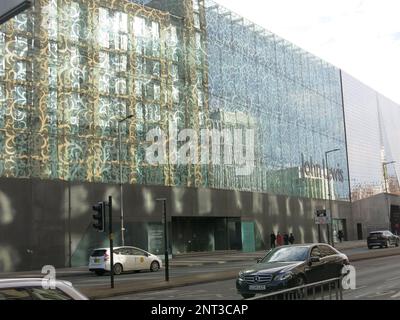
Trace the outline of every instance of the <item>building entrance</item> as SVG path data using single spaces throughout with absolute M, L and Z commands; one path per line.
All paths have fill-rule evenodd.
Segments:
M 193 252 L 202 252 L 224 250 L 242 250 L 241 237 L 241 223 L 240 218 L 222 218 L 200 217 L 172 217 L 172 250 L 174 254 Z

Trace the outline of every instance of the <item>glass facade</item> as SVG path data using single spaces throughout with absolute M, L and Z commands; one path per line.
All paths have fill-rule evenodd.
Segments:
M 119 182 L 118 135 L 118 120 L 130 115 L 135 117 L 121 124 L 123 183 L 245 190 L 326 199 L 329 179 L 333 192 L 333 199 L 349 200 L 349 187 L 340 75 L 339 70 L 288 42 L 210 1 L 196 0 L 133 1 L 79 0 L 37 0 L 34 8 L 0 27 L 0 176 L 112 183 Z M 237 175 L 238 164 L 202 163 L 198 161 L 183 165 L 172 162 L 173 153 L 169 153 L 164 164 L 155 166 L 146 162 L 145 155 L 150 142 L 145 139 L 150 129 L 160 128 L 167 132 L 172 123 L 179 131 L 189 127 L 199 133 L 201 129 L 222 129 L 232 133 L 239 129 L 250 129 L 255 131 L 254 169 L 251 174 Z M 329 173 L 326 169 L 325 152 L 337 148 L 341 151 L 329 154 Z M 220 148 L 226 152 L 229 141 L 221 140 Z M 169 149 L 172 137 L 168 135 L 167 144 Z
M 341 177 L 331 179 L 335 199 L 348 199 L 349 193 L 346 150 L 340 77 L 340 71 L 334 67 L 273 34 L 210 1 L 205 1 L 205 19 L 207 58 L 209 69 L 209 107 L 211 115 L 215 110 L 234 113 L 244 113 L 253 120 L 256 131 L 256 166 L 254 174 L 249 177 L 234 178 L 226 167 L 220 169 L 228 178 L 215 181 L 216 186 L 224 188 L 231 186 L 236 188 L 291 195 L 318 198 L 326 198 L 327 194 L 325 156 L 326 151 L 339 148 L 339 152 L 330 154 L 328 160 L 329 168 L 339 169 Z

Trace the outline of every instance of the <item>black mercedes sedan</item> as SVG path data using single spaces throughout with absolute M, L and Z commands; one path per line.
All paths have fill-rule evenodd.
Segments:
M 344 265 L 349 265 L 348 257 L 329 245 L 325 244 L 303 244 L 278 247 L 269 251 L 265 257 L 259 260 L 257 264 L 239 273 L 236 283 L 236 287 L 239 294 L 245 299 L 253 297 L 257 294 L 268 293 L 306 284 L 335 278 L 340 276 Z

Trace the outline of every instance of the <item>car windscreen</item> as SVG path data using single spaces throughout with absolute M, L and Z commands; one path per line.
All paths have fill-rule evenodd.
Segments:
M 93 257 L 100 257 L 105 255 L 106 251 L 107 250 L 94 250 L 91 255 Z
M 309 248 L 307 247 L 282 247 L 273 250 L 268 253 L 261 261 L 261 263 L 286 262 L 303 261 L 307 260 Z
M 33 287 L 35 288 L 30 288 L 31 294 L 34 300 L 73 300 L 71 297 L 64 292 L 57 288 L 55 289 L 46 289 L 38 287 Z
M 371 236 L 378 236 L 383 234 L 383 232 L 372 232 L 368 234 Z

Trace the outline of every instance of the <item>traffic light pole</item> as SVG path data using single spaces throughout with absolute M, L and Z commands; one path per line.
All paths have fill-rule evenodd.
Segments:
M 110 195 L 108 203 L 105 201 L 100 202 L 92 207 L 96 213 L 93 217 L 96 223 L 93 224 L 93 227 L 99 232 L 107 232 L 106 220 L 106 208 L 108 205 L 109 213 L 108 223 L 109 225 L 109 234 L 110 256 L 110 265 L 111 287 L 113 290 L 114 286 L 114 268 L 113 245 L 113 241 L 114 235 L 113 237 L 112 222 L 112 198 Z
M 112 198 L 113 197 L 109 196 L 108 209 L 109 207 L 109 231 L 110 251 L 110 269 L 111 285 L 112 290 L 114 287 L 114 270 L 113 247 L 113 239 L 112 220 Z

